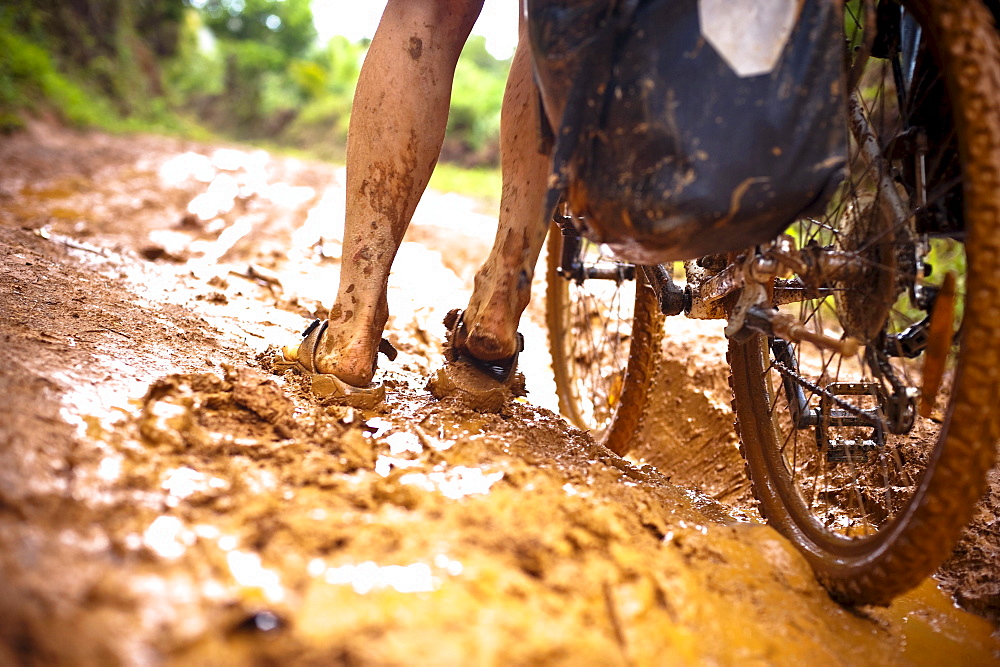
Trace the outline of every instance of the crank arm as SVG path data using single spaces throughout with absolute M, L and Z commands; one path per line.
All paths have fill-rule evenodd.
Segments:
M 647 282 L 651 285 L 657 295 L 659 305 L 662 313 L 667 316 L 680 315 L 690 305 L 690 295 L 679 285 L 675 282 L 666 265 L 660 264 L 652 266 L 642 266 L 641 269 Z
M 751 306 L 746 312 L 744 324 L 744 328 L 748 328 L 772 337 L 776 337 L 793 342 L 808 342 L 822 349 L 835 352 L 848 357 L 856 355 L 860 347 L 860 343 L 856 338 L 849 336 L 843 339 L 838 339 L 811 331 L 794 317 L 783 313 L 775 309 L 758 306 Z

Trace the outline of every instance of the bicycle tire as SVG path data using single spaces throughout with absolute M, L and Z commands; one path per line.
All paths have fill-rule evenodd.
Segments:
M 949 554 L 983 492 L 1000 430 L 995 398 L 1000 391 L 1000 247 L 1000 113 L 1000 50 L 990 11 L 978 0 L 922 0 L 903 3 L 920 21 L 943 78 L 952 111 L 961 162 L 965 229 L 965 286 L 957 348 L 951 339 L 955 366 L 942 425 L 926 455 L 926 469 L 911 483 L 909 497 L 895 510 L 901 490 L 880 498 L 868 488 L 849 490 L 831 488 L 852 476 L 859 488 L 868 455 L 886 470 L 895 464 L 880 452 L 863 456 L 857 440 L 843 440 L 834 459 L 828 438 L 826 460 L 800 446 L 781 405 L 794 401 L 793 391 L 783 385 L 775 358 L 780 348 L 761 335 L 730 343 L 731 384 L 741 448 L 755 493 L 766 521 L 796 544 L 810 563 L 817 576 L 835 598 L 847 603 L 885 605 L 932 573 Z M 875 526 L 870 514 L 857 532 L 842 529 L 832 502 L 840 499 L 861 504 L 881 502 L 889 514 Z M 832 472 L 854 450 L 849 473 Z M 819 472 L 796 478 L 796 471 L 811 467 L 829 476 L 822 482 Z M 821 326 L 831 310 L 816 311 L 811 321 Z M 833 364 L 822 362 L 820 375 L 832 373 Z M 908 454 L 898 465 L 920 459 Z M 804 359 L 797 370 L 811 363 Z
M 578 283 L 559 274 L 559 267 L 562 250 L 562 233 L 554 223 L 550 228 L 547 244 L 546 317 L 552 365 L 561 414 L 577 427 L 591 431 L 596 440 L 618 454 L 623 456 L 632 446 L 647 411 L 649 390 L 658 369 L 664 320 L 655 293 L 646 283 L 641 270 L 637 270 L 634 285 L 635 296 L 631 303 L 622 304 L 621 284 L 612 288 L 608 281 L 588 280 Z M 593 258 L 596 246 L 583 241 Z

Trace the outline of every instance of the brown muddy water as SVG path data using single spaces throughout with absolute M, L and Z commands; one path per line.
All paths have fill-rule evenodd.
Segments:
M 0 586 L 0 665 L 319 664 L 983 664 L 999 660 L 997 483 L 955 556 L 937 576 L 887 608 L 847 609 L 830 600 L 792 546 L 756 519 L 733 436 L 720 326 L 669 320 L 663 369 L 657 383 L 658 417 L 645 427 L 631 459 L 619 458 L 557 416 L 540 304 L 532 304 L 522 325 L 528 394 L 494 414 L 478 414 L 456 402 L 435 400 L 423 387 L 442 362 L 443 315 L 467 302 L 475 267 L 486 257 L 495 229 L 493 214 L 458 196 L 427 193 L 397 260 L 391 281 L 388 338 L 401 354 L 376 377 L 389 387 L 386 405 L 371 412 L 323 404 L 295 374 L 273 375 L 270 349 L 290 341 L 331 302 L 338 276 L 344 195 L 342 169 L 238 147 L 209 146 L 153 137 L 108 137 L 40 125 L 0 143 Z

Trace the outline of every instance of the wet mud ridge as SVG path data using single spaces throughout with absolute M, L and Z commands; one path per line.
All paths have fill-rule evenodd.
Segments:
M 0 144 L 0 586 L 0 664 L 673 664 L 738 663 L 931 664 L 942 660 L 984 663 L 1000 657 L 992 623 L 957 610 L 931 582 L 887 608 L 845 609 L 828 598 L 794 548 L 754 519 L 746 486 L 728 465 L 734 451 L 723 367 L 711 358 L 719 342 L 708 332 L 686 347 L 705 356 L 696 367 L 671 357 L 658 381 L 663 407 L 679 418 L 645 428 L 634 460 L 620 459 L 554 414 L 537 305 L 522 326 L 527 395 L 484 415 L 453 399 L 436 400 L 424 387 L 443 362 L 444 315 L 467 301 L 473 273 L 492 242 L 490 220 L 466 201 L 429 192 L 398 258 L 390 287 L 389 339 L 400 355 L 376 376 L 387 386 L 387 403 L 371 411 L 335 406 L 313 395 L 305 378 L 270 367 L 274 347 L 293 340 L 332 295 L 340 263 L 339 223 L 343 214 L 343 170 L 236 147 L 207 146 L 153 137 L 113 138 L 40 126 Z M 989 614 L 997 559 L 984 571 L 989 539 L 966 542 L 967 571 L 953 567 L 952 589 Z M 984 503 L 978 535 L 993 529 L 996 513 Z M 413 275 L 427 276 L 435 292 L 414 284 Z

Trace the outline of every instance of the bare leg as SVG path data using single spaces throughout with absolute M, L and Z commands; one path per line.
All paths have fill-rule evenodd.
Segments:
M 378 342 L 388 317 L 386 291 L 390 267 L 406 229 L 438 159 L 445 132 L 452 85 L 457 60 L 483 4 L 483 0 L 390 0 L 371 44 L 357 86 L 348 135 L 346 215 L 343 254 L 339 288 L 329 316 L 330 326 L 316 349 L 316 366 L 321 372 L 332 373 L 353 386 L 368 385 L 374 373 Z
M 539 114 L 537 94 L 532 74 L 526 30 L 522 20 L 519 46 L 515 54 L 507 84 L 501 118 L 501 159 L 503 185 L 498 233 L 489 257 L 476 274 L 474 292 L 464 316 L 468 337 L 460 342 L 473 356 L 485 360 L 508 358 L 515 352 L 517 327 L 520 316 L 530 299 L 530 289 L 535 265 L 549 225 L 542 208 L 549 165 L 548 156 L 539 152 Z

